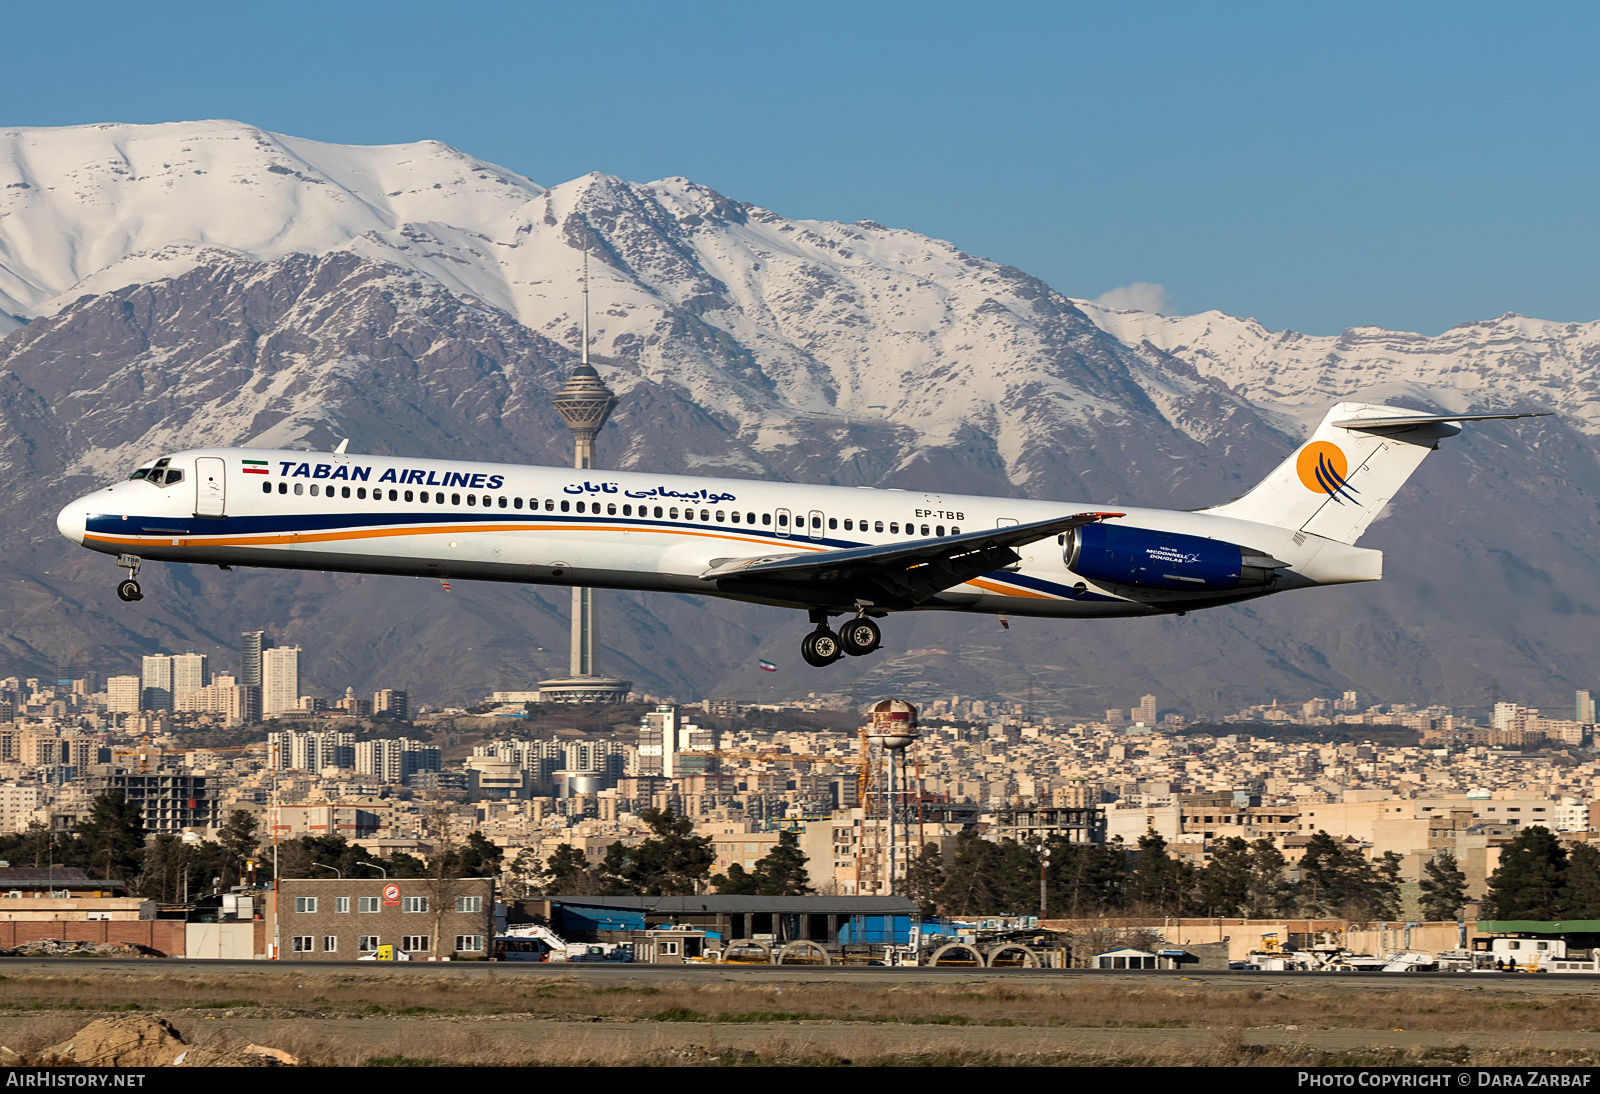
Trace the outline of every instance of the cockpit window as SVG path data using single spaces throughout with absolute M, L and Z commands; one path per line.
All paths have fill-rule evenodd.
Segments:
M 158 486 L 168 486 L 182 481 L 184 477 L 183 471 L 169 467 L 170 458 L 163 457 L 150 465 L 139 467 L 130 476 L 130 481 L 143 480 Z

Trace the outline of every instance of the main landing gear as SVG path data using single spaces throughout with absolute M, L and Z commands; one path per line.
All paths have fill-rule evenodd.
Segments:
M 136 579 L 142 559 L 137 556 L 123 554 L 118 556 L 116 562 L 119 567 L 129 570 L 129 576 L 117 584 L 116 591 L 119 598 L 125 602 L 133 602 L 141 600 L 143 596 L 140 586 Z
M 836 633 L 827 627 L 827 612 L 813 611 L 810 618 L 817 627 L 804 637 L 801 647 L 802 658 L 813 667 L 825 667 L 835 662 L 843 655 L 864 656 L 875 651 L 881 644 L 881 630 L 871 618 L 862 613 L 847 623 Z

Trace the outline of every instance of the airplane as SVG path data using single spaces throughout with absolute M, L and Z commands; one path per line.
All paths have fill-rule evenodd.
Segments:
M 883 638 L 877 621 L 896 611 L 946 610 L 1014 617 L 1117 617 L 1179 614 L 1297 589 L 1381 579 L 1383 552 L 1354 545 L 1438 442 L 1461 432 L 1463 422 L 1543 416 L 1529 413 L 1432 415 L 1380 404 L 1341 401 L 1330 410 L 1308 440 L 1244 496 L 1209 509 L 1178 511 L 952 494 L 349 454 L 347 439 L 332 453 L 231 448 L 194 449 L 149 460 L 123 480 L 69 503 L 58 515 L 58 530 L 71 541 L 116 558 L 129 573 L 116 587 L 122 601 L 142 599 L 137 572 L 146 561 L 264 567 L 710 595 L 806 611 L 813 626 L 800 646 L 803 659 L 817 668 L 877 650 Z

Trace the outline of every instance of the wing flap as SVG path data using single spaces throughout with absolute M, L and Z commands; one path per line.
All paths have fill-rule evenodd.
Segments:
M 838 550 L 763 555 L 740 559 L 719 559 L 699 577 L 728 591 L 782 590 L 822 604 L 863 601 L 891 606 L 914 606 L 941 591 L 1019 561 L 1015 547 L 1065 533 L 1075 527 L 1123 514 L 1104 512 L 1087 512 L 1030 523 L 981 530 L 954 536 Z

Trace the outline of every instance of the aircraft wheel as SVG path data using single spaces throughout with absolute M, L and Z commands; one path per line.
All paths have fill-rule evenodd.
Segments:
M 809 664 L 815 667 L 825 667 L 832 664 L 840 658 L 842 651 L 839 638 L 831 631 L 823 627 L 815 631 L 808 633 L 802 643 L 802 657 Z
M 862 617 L 850 621 L 840 628 L 839 634 L 840 644 L 844 653 L 854 656 L 863 656 L 874 652 L 881 643 L 881 630 L 871 618 Z
M 125 602 L 131 602 L 141 600 L 143 595 L 138 582 L 132 579 L 126 579 L 117 585 L 116 591 L 119 598 Z

